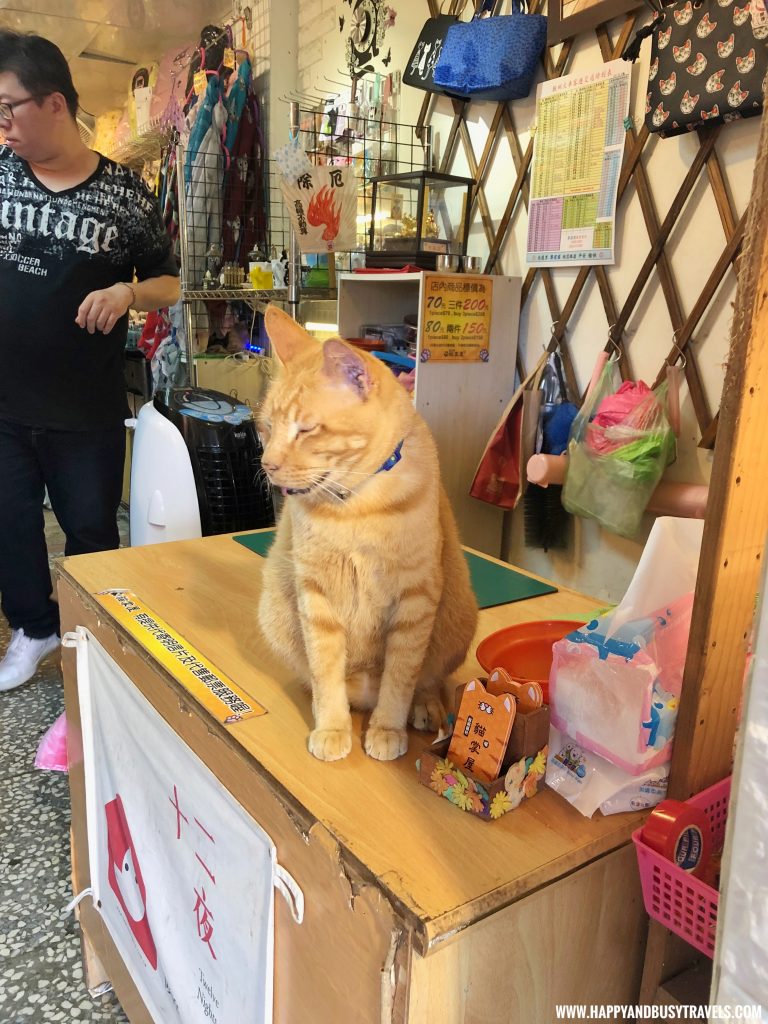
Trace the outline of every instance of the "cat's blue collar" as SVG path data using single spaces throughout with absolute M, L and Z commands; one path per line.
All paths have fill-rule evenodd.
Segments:
M 402 438 L 392 453 L 388 458 L 379 468 L 374 475 L 391 470 L 402 458 L 401 451 L 404 441 Z

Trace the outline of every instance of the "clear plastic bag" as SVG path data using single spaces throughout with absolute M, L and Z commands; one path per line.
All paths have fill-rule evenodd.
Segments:
M 641 382 L 633 383 L 626 382 L 616 391 L 614 387 L 615 361 L 609 361 L 572 425 L 568 447 L 569 463 L 563 494 L 563 504 L 570 513 L 596 520 L 607 529 L 626 537 L 634 537 L 638 531 L 643 513 L 665 469 L 675 458 L 675 439 L 666 414 L 666 382 L 654 391 Z
M 618 607 L 580 628 L 554 644 L 549 686 L 551 723 L 585 749 L 594 752 L 633 776 L 670 761 L 690 629 L 693 600 L 704 522 L 663 517 L 656 520 L 630 586 Z

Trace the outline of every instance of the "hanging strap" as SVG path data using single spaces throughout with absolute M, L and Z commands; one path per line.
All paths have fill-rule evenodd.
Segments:
M 88 896 L 93 896 L 93 888 L 89 886 L 84 889 L 73 898 L 66 906 L 62 912 L 62 917 L 68 917 L 81 902 Z
M 622 56 L 622 60 L 631 60 L 633 64 L 640 55 L 640 51 L 644 40 L 653 35 L 657 27 L 664 22 L 666 15 L 662 9 L 658 8 L 652 0 L 647 0 L 648 5 L 653 12 L 653 20 L 643 28 L 638 30 L 635 34 L 635 38 L 625 46 Z
M 303 892 L 295 880 L 284 867 L 275 861 L 273 868 L 273 884 L 287 902 L 294 921 L 299 925 L 303 922 L 305 905 Z

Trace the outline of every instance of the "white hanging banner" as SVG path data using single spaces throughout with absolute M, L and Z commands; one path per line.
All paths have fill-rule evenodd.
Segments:
M 354 169 L 350 166 L 311 166 L 298 176 L 280 177 L 280 185 L 283 196 L 300 249 L 302 253 L 321 253 L 354 250 L 357 245 L 357 184 Z
M 272 1021 L 275 886 L 281 890 L 298 924 L 303 918 L 303 894 L 289 874 L 277 862 L 274 843 L 145 699 L 123 671 L 83 626 L 63 637 L 65 645 L 77 647 L 77 668 L 82 724 L 89 854 L 93 899 L 155 1024 L 226 1024 L 233 1021 L 260 1024 Z

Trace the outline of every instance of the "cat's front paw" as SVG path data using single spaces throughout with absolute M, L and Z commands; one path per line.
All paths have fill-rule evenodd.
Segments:
M 438 732 L 447 722 L 447 717 L 442 703 L 439 698 L 431 696 L 417 696 L 414 699 L 410 712 L 409 719 L 415 729 L 422 731 Z
M 352 734 L 350 729 L 335 730 L 331 729 L 315 729 L 310 733 L 308 744 L 309 751 L 317 758 L 324 761 L 333 761 L 343 759 L 350 753 L 352 744 Z
M 364 747 L 366 753 L 373 758 L 384 761 L 393 760 L 406 753 L 408 745 L 407 731 L 398 729 L 390 729 L 372 726 L 368 728 L 365 736 Z

